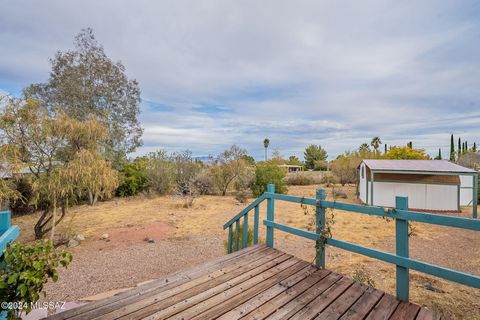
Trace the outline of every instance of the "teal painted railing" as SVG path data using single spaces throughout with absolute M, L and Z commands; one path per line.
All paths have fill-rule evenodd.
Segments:
M 9 211 L 2 211 L 0 214 L 0 268 L 4 267 L 3 266 L 3 253 L 7 247 L 8 244 L 13 241 L 16 240 L 19 234 L 19 230 L 18 226 L 11 226 L 11 215 Z M 6 311 L 0 310 L 0 320 L 7 319 Z
M 268 185 L 265 193 L 227 222 L 223 227 L 228 230 L 228 253 L 239 249 L 239 235 L 234 246 L 232 242 L 234 225 L 238 234 L 243 218 L 243 248 L 247 247 L 248 217 L 249 212 L 254 211 L 254 222 L 253 227 L 254 235 L 253 244 L 258 244 L 259 206 L 263 201 L 267 200 L 267 211 L 266 218 L 263 222 L 266 227 L 266 244 L 274 248 L 274 233 L 275 229 L 312 240 L 317 241 L 326 223 L 326 209 L 330 208 L 358 213 L 390 218 L 395 220 L 396 245 L 396 253 L 391 253 L 369 248 L 364 246 L 333 238 L 326 238 L 322 240 L 328 245 L 366 256 L 396 265 L 396 292 L 398 300 L 409 301 L 409 270 L 411 269 L 451 281 L 476 288 L 480 288 L 480 276 L 462 272 L 421 261 L 409 257 L 409 244 L 408 225 L 410 221 L 470 230 L 480 231 L 480 220 L 467 218 L 455 217 L 443 215 L 408 211 L 408 197 L 396 197 L 396 208 L 388 208 L 331 201 L 326 201 L 326 194 L 324 190 L 317 190 L 316 198 L 308 198 L 275 193 L 275 185 Z M 275 200 L 297 203 L 314 206 L 316 210 L 316 232 L 304 230 L 275 222 Z M 321 268 L 325 268 L 325 248 L 320 248 L 317 254 L 316 265 Z
M 11 215 L 9 211 L 2 211 L 0 214 L 0 262 L 2 259 L 3 253 L 9 243 L 13 241 L 17 238 L 19 234 L 19 230 L 18 226 L 11 226 Z

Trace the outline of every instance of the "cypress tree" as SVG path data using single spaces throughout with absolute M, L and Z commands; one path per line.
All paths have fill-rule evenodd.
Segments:
M 451 138 L 450 155 L 450 161 L 454 161 L 455 159 L 455 154 L 454 139 L 453 134 L 451 134 Z
M 439 148 L 438 156 L 438 160 L 442 160 L 441 148 Z
M 460 157 L 462 148 L 461 145 L 461 140 L 459 136 L 458 143 L 458 158 Z
M 465 143 L 465 152 L 468 152 L 468 144 L 466 140 Z
M 384 152 L 386 155 L 387 151 L 387 144 L 385 144 L 384 148 Z
M 476 142 L 474 142 L 472 149 L 473 152 L 476 152 L 477 150 L 476 146 Z

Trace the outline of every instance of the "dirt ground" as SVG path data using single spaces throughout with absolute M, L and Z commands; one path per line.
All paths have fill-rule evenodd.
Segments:
M 225 253 L 224 243 L 227 233 L 221 228 L 225 222 L 243 208 L 233 197 L 203 196 L 195 200 L 192 207 L 184 209 L 182 200 L 172 196 L 158 197 L 140 197 L 107 201 L 94 207 L 80 206 L 71 210 L 59 229 L 59 233 L 68 235 L 83 234 L 86 238 L 78 247 L 69 249 L 74 254 L 74 260 L 67 270 L 60 270 L 60 281 L 46 285 L 48 301 L 73 301 L 115 289 L 124 288 L 202 263 Z M 414 223 L 412 236 L 410 240 L 410 254 L 413 258 L 470 273 L 480 274 L 480 236 L 474 232 Z M 423 274 L 411 271 L 411 301 L 438 311 L 454 319 L 480 319 L 480 290 L 459 285 Z M 371 216 L 336 210 L 329 213 L 333 222 L 333 237 L 374 248 L 394 252 L 394 222 Z M 393 266 L 379 261 L 327 246 L 327 268 L 350 276 L 359 275 L 374 282 L 375 287 L 395 295 L 395 270 Z M 305 229 L 312 225 L 314 217 L 313 206 L 306 209 L 297 204 L 276 201 L 275 220 L 296 227 Z M 275 247 L 312 262 L 315 254 L 314 242 L 291 235 L 275 231 Z M 33 226 L 36 215 L 14 218 L 21 230 L 20 241 L 33 241 Z M 322 186 L 290 186 L 288 194 L 313 197 L 317 188 L 326 188 L 330 197 L 332 189 Z M 353 186 L 337 187 L 347 193 L 349 199 L 338 199 L 347 202 L 356 202 Z M 261 218 L 265 217 L 265 206 L 261 206 Z M 261 225 L 260 236 L 265 235 L 265 230 Z M 100 239 L 106 232 L 109 239 Z M 151 238 L 155 242 L 147 242 L 144 238 Z M 463 215 L 468 215 L 470 211 L 466 209 Z

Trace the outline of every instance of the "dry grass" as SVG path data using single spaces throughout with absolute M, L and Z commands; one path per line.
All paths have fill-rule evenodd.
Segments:
M 149 224 L 155 222 L 163 222 L 172 227 L 171 239 L 200 235 L 218 238 L 227 236 L 221 226 L 242 208 L 233 197 L 203 196 L 195 200 L 192 208 L 183 208 L 181 199 L 173 197 L 140 197 L 129 199 L 116 199 L 102 203 L 95 207 L 81 206 L 72 209 L 60 231 L 71 234 L 82 233 L 88 238 L 82 246 L 89 246 L 89 240 L 96 239 L 103 233 L 114 228 Z M 411 240 L 410 248 L 412 257 L 444 266 L 471 273 L 480 274 L 480 237 L 473 232 L 433 226 L 415 223 L 415 233 Z M 480 290 L 458 285 L 419 273 L 411 272 L 411 301 L 439 311 L 455 319 L 480 319 Z M 383 250 L 394 252 L 394 222 L 375 217 L 341 211 L 334 211 L 333 237 Z M 360 269 L 373 279 L 377 288 L 395 294 L 395 270 L 393 266 L 365 257 L 329 247 L 327 251 L 327 268 L 351 276 Z M 305 229 L 312 225 L 314 217 L 313 207 L 305 210 L 298 204 L 276 201 L 275 220 L 296 227 Z M 276 247 L 291 253 L 308 261 L 314 261 L 314 242 L 277 231 L 275 235 Z M 36 216 L 32 215 L 13 219 L 21 228 L 21 241 L 33 241 L 33 226 Z M 314 197 L 316 186 L 290 186 L 289 194 Z M 341 187 L 337 186 L 348 194 L 348 198 L 339 201 L 355 202 L 354 186 Z M 442 292 L 436 292 L 425 289 L 426 282 L 430 282 Z M 261 208 L 261 217 L 265 217 L 265 204 Z M 261 226 L 260 235 L 264 235 L 264 227 Z M 327 188 L 329 198 L 333 192 Z

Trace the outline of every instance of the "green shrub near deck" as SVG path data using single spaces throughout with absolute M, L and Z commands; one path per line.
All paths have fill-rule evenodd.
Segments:
M 254 197 L 258 197 L 263 194 L 266 190 L 267 184 L 275 184 L 276 192 L 282 194 L 288 193 L 287 192 L 286 182 L 284 178 L 286 174 L 286 170 L 280 167 L 275 163 L 269 161 L 256 164 L 255 177 L 255 181 L 252 186 L 251 189 Z

